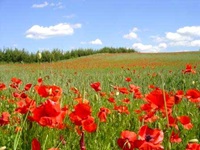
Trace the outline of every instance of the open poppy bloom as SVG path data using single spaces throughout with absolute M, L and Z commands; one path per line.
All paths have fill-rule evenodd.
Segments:
M 119 147 L 123 150 L 133 150 L 135 147 L 134 142 L 135 142 L 137 138 L 137 134 L 136 133 L 131 131 L 125 130 L 126 131 L 122 131 L 121 134 L 120 138 L 118 138 L 117 142 Z
M 120 105 L 120 106 L 115 105 L 114 108 L 114 110 L 118 111 L 120 113 L 130 114 L 130 113 L 127 106 Z
M 51 99 L 51 100 L 56 102 L 57 101 L 61 98 L 62 93 L 62 89 L 58 86 L 52 85 L 37 85 L 36 84 L 35 89 L 40 96 L 44 98 L 48 98 Z
M 186 150 L 200 150 L 200 144 L 196 143 L 188 143 L 186 147 Z
M 170 138 L 170 142 L 173 143 L 180 143 L 182 140 L 179 135 L 179 131 L 178 133 L 175 133 L 174 130 L 171 134 Z
M 82 126 L 83 128 L 83 130 L 85 130 L 89 132 L 93 132 L 96 131 L 97 126 L 95 122 L 93 117 L 91 115 L 92 110 L 91 109 L 91 105 L 90 107 L 89 103 L 81 103 L 77 104 L 74 108 L 74 111 L 69 114 L 70 119 L 74 124 L 78 126 Z
M 3 112 L 0 118 L 0 126 L 6 125 L 9 124 L 9 120 L 10 114 L 7 112 Z
M 193 67 L 189 64 L 188 65 L 187 63 L 186 68 L 187 69 L 181 71 L 185 74 L 188 73 L 193 73 L 193 74 L 197 72 L 191 68 Z
M 0 83 L 0 91 L 3 90 L 7 89 L 6 88 L 6 85 L 4 83 Z
M 19 106 L 14 110 L 22 114 L 26 114 L 29 110 L 31 112 L 35 109 L 36 105 L 36 102 L 28 97 L 24 97 L 26 98 L 19 98 L 21 99 L 17 102 L 17 106 Z
M 129 92 L 127 88 L 125 87 L 119 87 L 118 89 L 120 93 L 125 94 L 129 94 Z
M 139 140 L 135 141 L 136 147 L 140 149 L 141 150 L 148 150 L 152 149 L 159 150 L 164 150 L 163 146 L 161 144 L 164 138 L 164 134 L 162 130 L 156 129 L 152 129 L 145 125 L 141 127 L 138 133 Z
M 193 126 L 190 120 L 190 117 L 186 116 L 180 116 L 176 118 L 178 118 L 178 119 L 185 129 L 190 130 Z
M 60 105 L 60 104 L 55 102 L 51 100 L 47 100 L 39 106 L 34 109 L 32 113 L 32 116 L 29 116 L 29 119 L 36 122 L 42 126 L 47 126 L 51 128 L 57 128 L 61 129 L 65 127 L 64 126 L 63 121 L 68 111 L 68 108 L 66 107 L 62 108 L 61 110 Z
M 152 109 L 159 110 L 166 115 L 165 110 L 165 100 L 166 102 L 166 106 L 168 110 L 168 115 L 172 110 L 172 108 L 175 102 L 174 101 L 174 97 L 170 97 L 166 92 L 160 89 L 155 89 L 150 93 L 146 96 L 146 98 L 147 102 L 151 104 Z
M 95 83 L 91 83 L 90 85 L 96 92 L 101 91 L 100 82 L 93 82 Z
M 189 100 L 191 102 L 196 103 L 200 103 L 200 91 L 196 89 L 190 89 L 186 91 L 186 96 Z

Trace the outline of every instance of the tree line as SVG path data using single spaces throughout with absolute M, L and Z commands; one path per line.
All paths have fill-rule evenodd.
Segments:
M 63 60 L 85 56 L 91 55 L 99 53 L 128 53 L 137 52 L 133 49 L 129 49 L 121 47 L 117 48 L 109 47 L 105 47 L 103 48 L 98 50 L 90 49 L 76 49 L 69 51 L 65 51 L 58 49 L 53 49 L 52 51 L 44 50 L 40 52 L 39 50 L 37 53 L 31 53 L 25 50 L 26 49 L 8 48 L 0 49 L 0 62 L 13 63 L 19 62 L 21 63 L 25 63 L 44 62 L 50 62 Z

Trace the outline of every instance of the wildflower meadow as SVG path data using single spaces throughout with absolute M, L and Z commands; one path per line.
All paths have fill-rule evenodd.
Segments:
M 31 63 L 33 64 L 20 63 L 0 64 L 0 150 L 105 150 L 200 150 L 200 52 L 183 52 L 181 53 L 162 53 L 158 54 L 122 53 L 111 54 L 105 53 L 48 63 Z

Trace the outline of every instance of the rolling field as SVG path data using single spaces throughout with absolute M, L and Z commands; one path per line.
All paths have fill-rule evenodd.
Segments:
M 135 149 L 146 150 L 159 150 L 163 149 L 168 150 L 200 150 L 200 52 L 186 52 L 184 53 L 170 53 L 148 54 L 133 53 L 125 54 L 98 54 L 59 62 L 30 64 L 0 64 L 0 149 L 4 147 L 8 150 L 37 150 L 41 149 L 46 150 L 66 150 L 70 149 L 75 150 L 121 150 L 131 150 Z

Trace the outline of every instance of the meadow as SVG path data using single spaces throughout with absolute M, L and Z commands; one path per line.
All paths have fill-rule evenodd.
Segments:
M 157 53 L 159 54 L 123 53 L 110 54 L 108 53 L 98 54 L 56 62 L 24 64 L 18 63 L 0 64 L 0 149 L 13 150 L 70 150 L 121 150 L 131 150 L 135 149 L 146 150 L 200 150 L 200 52 L 184 52 L 180 53 Z

